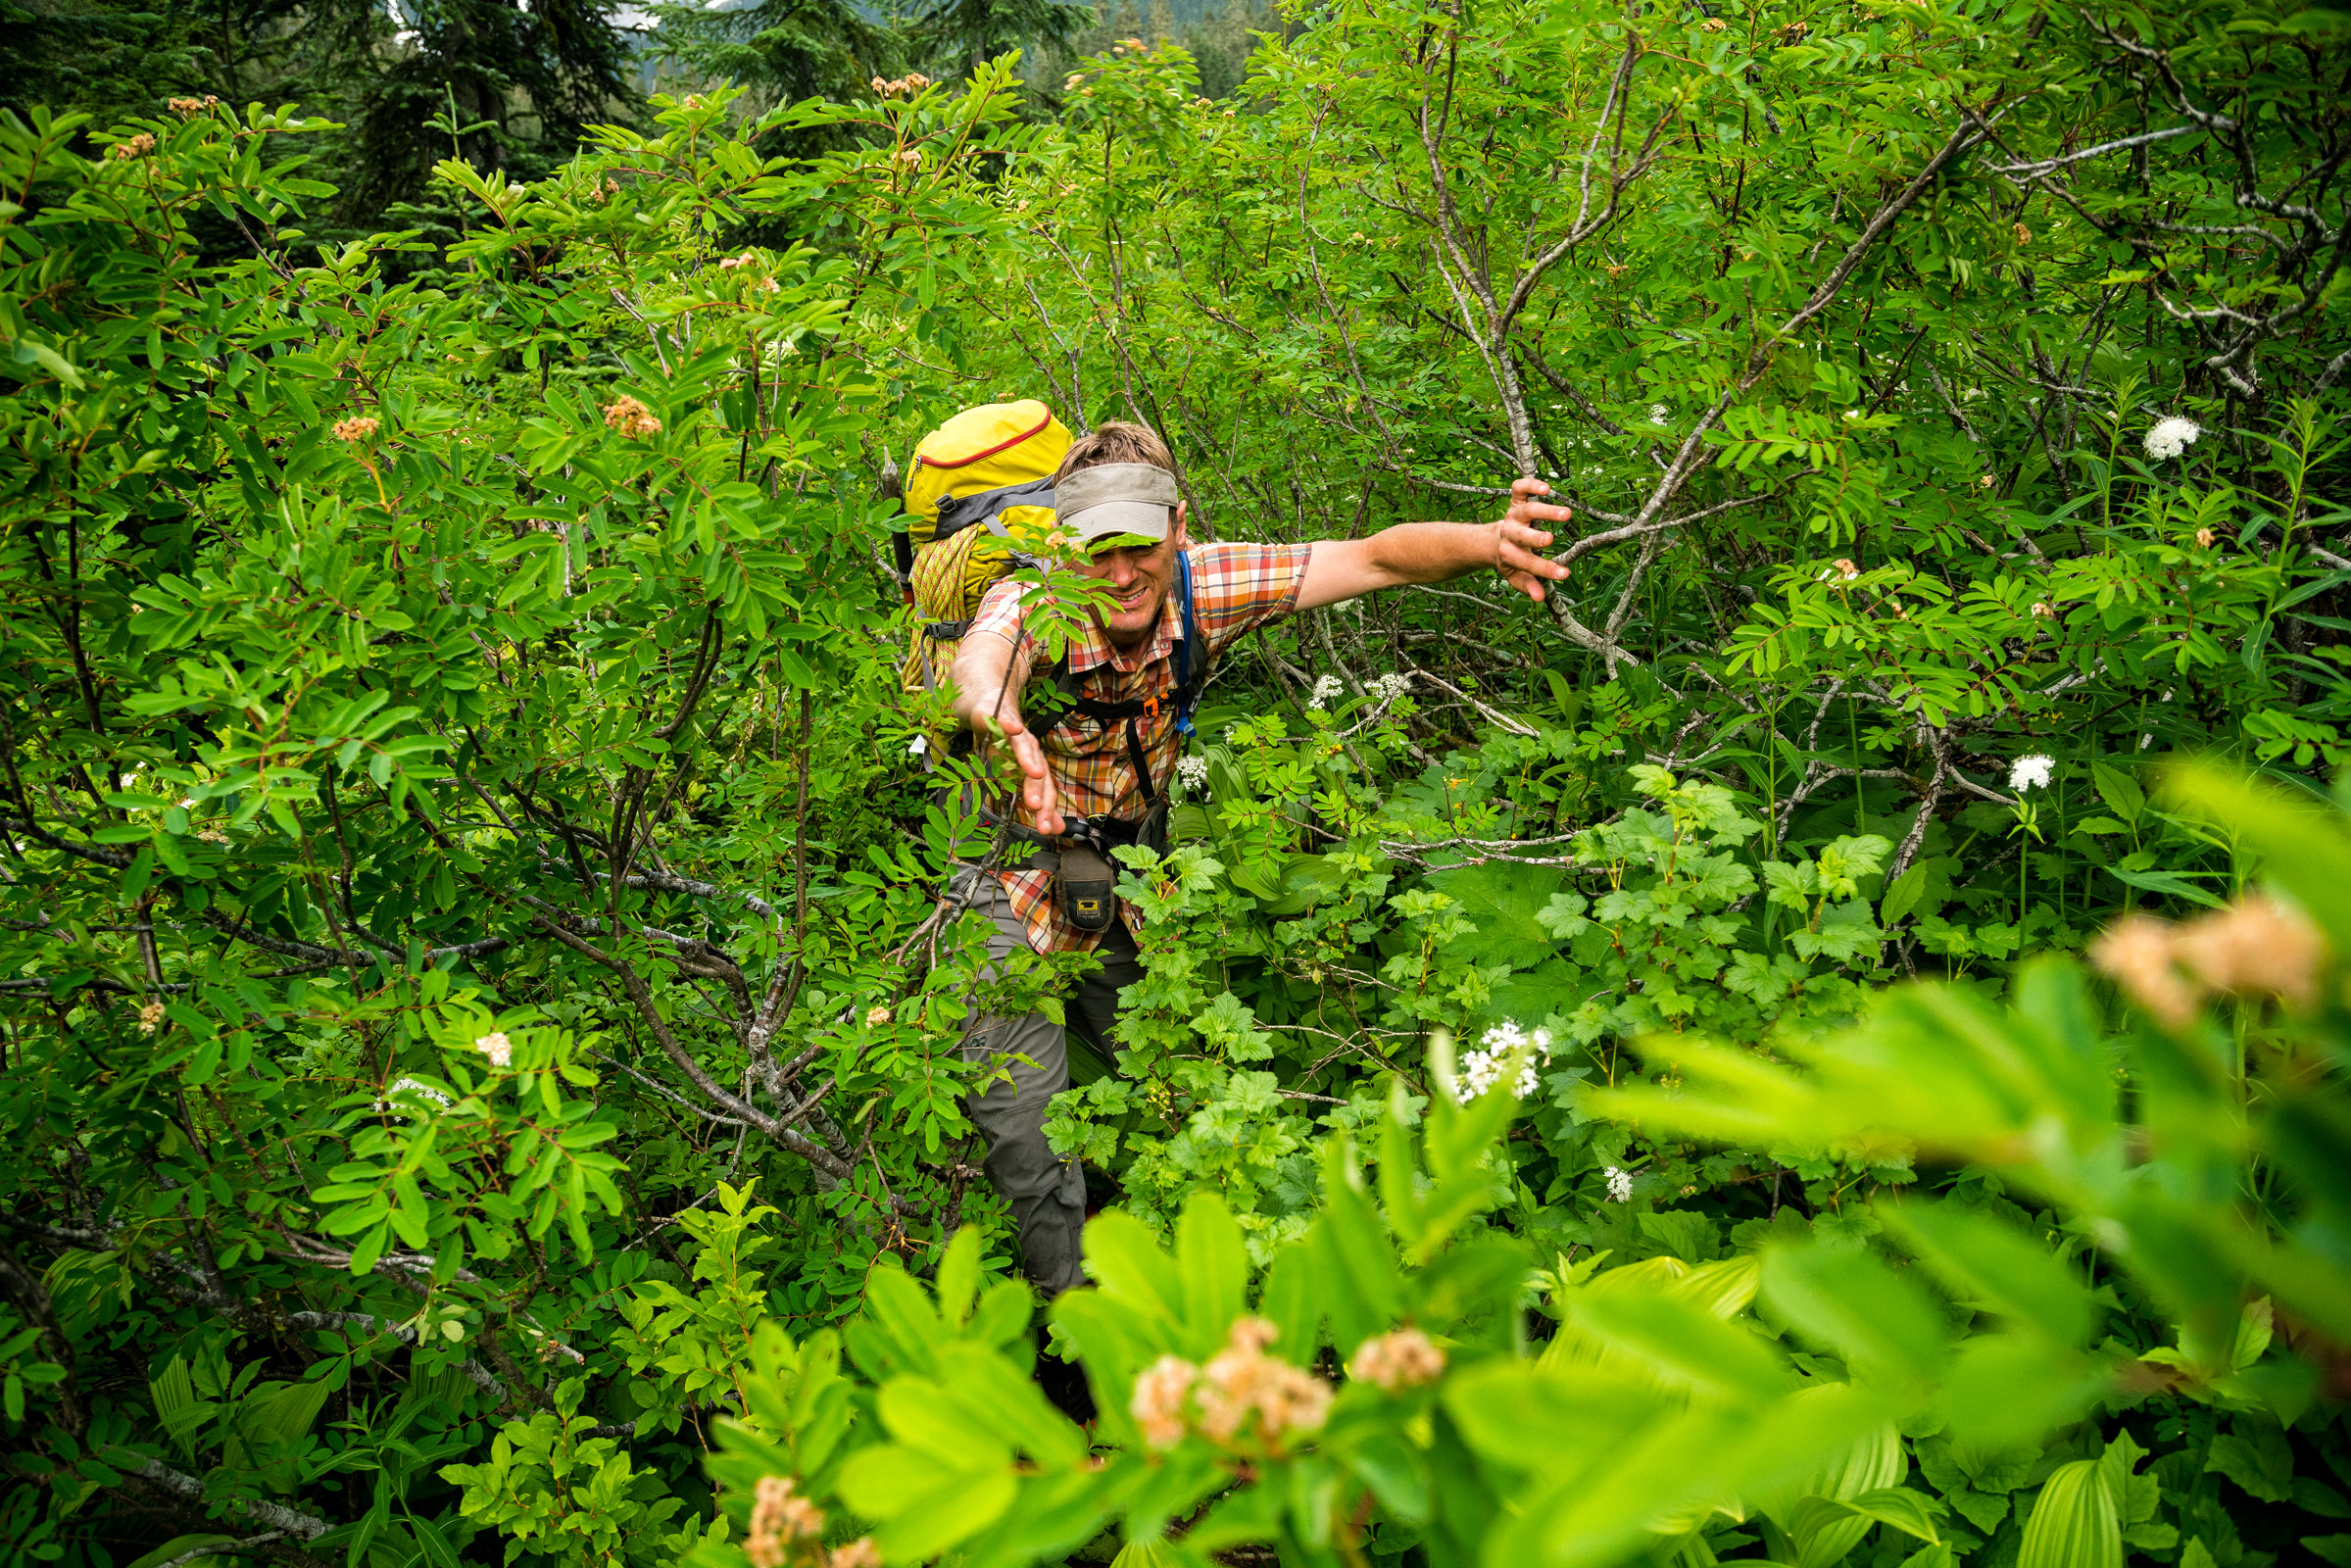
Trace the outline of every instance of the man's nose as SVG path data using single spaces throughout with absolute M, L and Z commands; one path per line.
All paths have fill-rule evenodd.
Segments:
M 1130 587 L 1138 575 L 1133 560 L 1125 550 L 1111 552 L 1106 563 L 1108 566 L 1107 581 L 1115 589 L 1122 593 Z

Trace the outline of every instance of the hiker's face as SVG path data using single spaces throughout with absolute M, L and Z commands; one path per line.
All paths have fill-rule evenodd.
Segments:
M 1187 545 L 1184 522 L 1185 509 L 1180 503 L 1169 537 L 1149 547 L 1105 548 L 1074 567 L 1080 574 L 1106 584 L 1116 597 L 1114 605 L 1096 615 L 1109 643 L 1122 650 L 1134 648 L 1151 637 L 1176 579 L 1176 557 Z

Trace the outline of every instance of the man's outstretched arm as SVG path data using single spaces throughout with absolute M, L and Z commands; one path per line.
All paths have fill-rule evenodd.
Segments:
M 963 638 L 950 675 L 957 691 L 952 708 L 956 720 L 979 735 L 995 737 L 1008 745 L 1022 775 L 1020 804 L 1029 823 L 1039 832 L 1051 837 L 1064 831 L 1056 791 L 1038 737 L 1029 731 L 1019 710 L 1018 694 L 1027 677 L 1026 657 L 1015 644 L 996 632 L 974 629 Z
M 1414 583 L 1440 582 L 1485 568 L 1496 569 L 1513 586 L 1539 602 L 1544 599 L 1547 582 L 1566 579 L 1569 569 L 1537 554 L 1551 545 L 1553 535 L 1540 524 L 1570 520 L 1571 509 L 1539 501 L 1551 490 L 1540 479 L 1525 476 L 1512 484 L 1512 504 L 1501 520 L 1484 524 L 1435 522 L 1398 524 L 1364 539 L 1315 541 L 1295 607 L 1301 611 L 1349 600 L 1380 589 Z

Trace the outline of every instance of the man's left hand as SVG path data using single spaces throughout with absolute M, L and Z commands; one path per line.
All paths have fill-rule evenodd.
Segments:
M 1537 499 L 1552 494 L 1549 485 L 1538 477 L 1522 476 L 1511 487 L 1512 503 L 1502 519 L 1491 525 L 1495 541 L 1494 566 L 1509 584 L 1540 604 L 1546 598 L 1546 582 L 1566 580 L 1570 569 L 1538 554 L 1553 544 L 1553 534 L 1537 524 L 1546 522 L 1565 522 L 1572 519 L 1572 509 Z

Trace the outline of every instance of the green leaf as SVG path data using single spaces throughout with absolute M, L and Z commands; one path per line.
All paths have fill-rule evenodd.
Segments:
M 1781 1362 L 1749 1329 L 1717 1318 L 1701 1304 L 1656 1292 L 1603 1292 L 1587 1289 L 1567 1298 L 1567 1321 L 1600 1352 L 1603 1365 L 1638 1369 L 1662 1387 L 1683 1390 L 1712 1400 L 1766 1401 L 1789 1391 L 1793 1380 Z
M 1914 1281 L 1891 1270 L 1866 1250 L 1817 1243 L 1768 1248 L 1762 1257 L 1761 1302 L 1805 1341 L 1831 1349 L 1848 1363 L 1857 1378 L 1872 1376 L 1923 1384 L 1936 1376 L 1947 1358 L 1949 1338 L 1939 1312 Z
M 1176 1261 L 1181 1284 L 1186 1344 L 1192 1359 L 1202 1360 L 1215 1352 L 1232 1321 L 1242 1312 L 1249 1274 L 1248 1257 L 1240 1228 L 1219 1199 L 1209 1193 L 1197 1193 L 1188 1200 L 1176 1226 Z
M 1910 866 L 1887 888 L 1881 901 L 1880 919 L 1882 924 L 1889 928 L 1909 914 L 1918 905 L 1928 888 L 1929 868 L 1923 861 Z
M 198 1399 L 189 1369 L 182 1357 L 175 1355 L 150 1384 L 152 1403 L 160 1424 L 183 1456 L 192 1461 L 196 1458 L 195 1434 L 215 1407 L 212 1402 Z
M 900 1268 L 882 1267 L 873 1269 L 866 1280 L 866 1308 L 870 1320 L 888 1335 L 905 1366 L 928 1374 L 936 1370 L 936 1351 L 950 1338 L 945 1325 L 923 1289 Z
M 2092 1331 L 2093 1307 L 2088 1292 L 2047 1248 L 1999 1219 L 1948 1202 L 1882 1202 L 1877 1208 L 1886 1225 L 1964 1303 L 1999 1314 L 2069 1348 L 2082 1345 Z
M 2274 1306 L 2269 1297 L 2265 1296 L 2248 1302 L 2241 1313 L 2230 1356 L 2230 1370 L 2237 1372 L 2246 1371 L 2257 1363 L 2270 1347 L 2274 1333 Z
M 2123 1568 L 2124 1558 L 2118 1503 L 2105 1480 L 2097 1460 L 2076 1460 L 2060 1466 L 2048 1477 L 2026 1524 L 2017 1568 Z
M 1939 1539 L 1935 1517 L 1940 1506 L 1915 1491 L 1899 1487 L 1888 1487 L 1870 1491 L 1848 1499 L 1841 1499 L 1838 1505 L 1877 1523 L 1883 1524 L 1930 1544 L 1935 1544 Z
M 133 1560 L 126 1568 L 154 1568 L 189 1553 L 203 1546 L 235 1544 L 241 1538 L 214 1533 L 196 1533 L 177 1536 Z M 222 1565 L 245 1560 L 235 1555 L 224 1554 L 219 1556 L 195 1558 L 186 1568 L 219 1568 Z
M 2221 899 L 2179 874 L 2148 870 L 2131 870 L 2118 866 L 2106 866 L 2103 870 L 2131 887 L 2211 908 L 2224 907 Z
M 1011 1447 L 985 1412 L 973 1412 L 960 1400 L 945 1397 L 940 1384 L 924 1378 L 899 1377 L 883 1385 L 877 1403 L 879 1415 L 893 1438 L 906 1446 L 958 1469 L 981 1470 L 1009 1464 Z
M 1354 1446 L 1347 1455 L 1347 1463 L 1378 1498 L 1383 1508 L 1396 1517 L 1412 1523 L 1425 1522 L 1431 1514 L 1432 1488 L 1427 1466 L 1418 1450 L 1392 1434 L 1375 1432 Z
M 1307 1246 L 1297 1242 L 1278 1250 L 1267 1272 L 1258 1311 L 1276 1326 L 1276 1343 L 1285 1358 L 1302 1365 L 1310 1361 L 1319 1347 L 1324 1307 L 1314 1295 L 1311 1277 L 1311 1254 Z
M 1185 1295 L 1178 1272 L 1139 1219 L 1115 1210 L 1101 1214 L 1087 1224 L 1082 1237 L 1088 1268 L 1105 1294 L 1138 1318 L 1138 1325 L 1159 1329 L 1171 1344 L 1182 1320 L 1179 1305 Z
M 1452 947 L 1474 951 L 1480 963 L 1509 963 L 1514 968 L 1530 968 L 1552 956 L 1558 943 L 1545 919 L 1551 900 L 1564 883 L 1565 871 L 1559 867 L 1532 867 L 1494 859 L 1472 867 L 1433 872 L 1427 878 L 1429 886 L 1453 898 L 1476 930 L 1455 940 Z
M 1334 1139 L 1326 1160 L 1325 1210 L 1309 1232 L 1309 1246 L 1315 1249 L 1326 1272 L 1324 1303 L 1330 1314 L 1335 1343 L 1345 1351 L 1370 1335 L 1383 1331 L 1396 1319 L 1402 1286 L 1390 1240 L 1358 1186 L 1350 1154 L 1344 1147 L 1346 1139 Z
M 981 1233 L 977 1227 L 965 1226 L 957 1231 L 941 1260 L 935 1281 L 939 1311 L 949 1325 L 960 1327 L 969 1315 L 977 1295 L 980 1278 Z
M 2257 1417 L 2238 1417 L 2231 1432 L 2214 1438 L 2203 1470 L 2227 1477 L 2254 1497 L 2267 1502 L 2285 1502 L 2292 1496 L 2294 1458 L 2284 1433 L 2275 1422 Z
M 1875 1525 L 1883 1524 L 1934 1546 L 1940 1542 L 1931 1508 L 1941 1506 L 1898 1486 L 1871 1490 L 1848 1498 L 1814 1495 L 1801 1498 L 1788 1513 L 1788 1531 L 1799 1549 L 1795 1568 L 1828 1568 L 1845 1558 Z
M 976 1476 L 958 1476 L 911 1498 L 875 1535 L 875 1543 L 889 1562 L 917 1561 L 932 1557 L 978 1533 L 1010 1509 L 1019 1492 L 1019 1480 L 1006 1470 Z M 845 1472 L 844 1494 L 849 1495 Z
M 941 1355 L 945 1391 L 969 1418 L 988 1432 L 990 1444 L 1004 1439 L 1045 1469 L 1083 1467 L 1088 1453 L 1086 1438 L 1079 1428 L 1051 1404 L 1037 1384 L 997 1350 L 973 1345 L 956 1345 Z
M 324 1380 L 316 1380 L 285 1385 L 265 1396 L 250 1396 L 239 1407 L 235 1421 L 240 1432 L 255 1442 L 291 1442 L 306 1435 L 327 1401 L 331 1390 Z
M 2093 761 L 2091 769 L 2094 787 L 2109 808 L 2127 825 L 2135 825 L 2145 807 L 2144 791 L 2129 773 L 2101 761 Z

